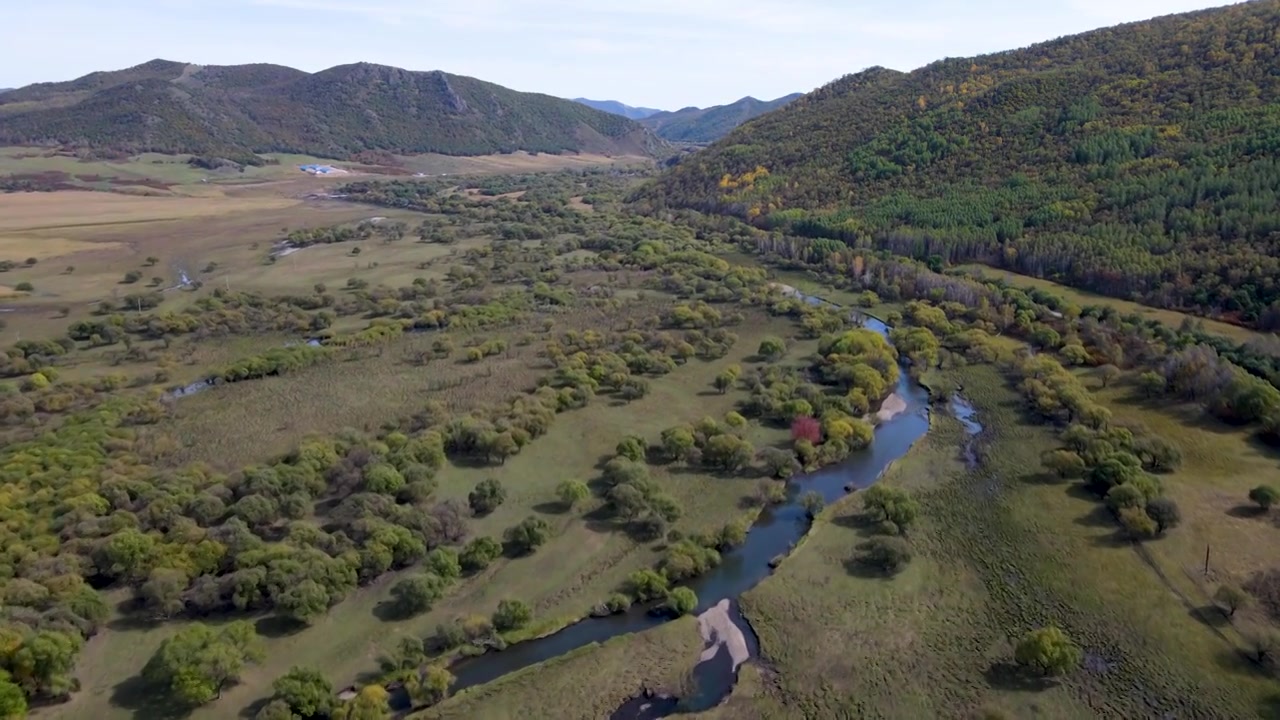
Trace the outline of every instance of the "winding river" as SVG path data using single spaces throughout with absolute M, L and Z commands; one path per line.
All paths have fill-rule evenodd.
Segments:
M 723 555 L 722 564 L 688 584 L 700 599 L 699 614 L 728 598 L 730 618 L 744 634 L 751 657 L 759 656 L 758 640 L 740 613 L 736 599 L 771 574 L 771 561 L 787 553 L 807 533 L 810 524 L 798 500 L 803 493 L 817 490 L 828 504 L 853 490 L 866 488 L 877 480 L 893 461 L 903 456 L 929 429 L 928 392 L 903 373 L 896 390 L 906 403 L 906 410 L 878 426 L 873 445 L 839 464 L 797 477 L 789 484 L 787 501 L 763 511 L 749 532 L 743 545 Z M 458 662 L 451 668 L 457 677 L 455 692 L 482 684 L 591 644 L 654 627 L 668 620 L 637 607 L 624 614 L 583 620 L 554 634 Z M 726 698 L 737 679 L 736 665 L 724 646 L 714 656 L 696 665 L 693 672 L 695 688 L 688 697 L 640 697 L 628 702 L 613 715 L 614 720 L 634 720 L 707 710 Z M 971 407 L 957 399 L 950 407 L 971 435 L 980 429 Z M 887 326 L 870 317 L 862 319 L 865 327 L 887 335 Z
M 696 613 L 703 613 L 727 599 L 729 620 L 742 632 L 749 657 L 759 656 L 759 641 L 740 611 L 737 598 L 770 575 L 774 560 L 787 554 L 809 530 L 810 523 L 798 499 L 809 490 L 819 492 L 828 505 L 849 492 L 869 487 L 929 429 L 929 399 L 927 391 L 902 372 L 895 392 L 907 404 L 904 411 L 878 425 L 873 445 L 838 464 L 792 479 L 785 503 L 763 510 L 747 535 L 744 544 L 722 555 L 722 564 L 688 584 L 701 601 Z M 553 634 L 457 662 L 450 668 L 457 678 L 453 691 L 457 693 L 592 644 L 651 628 L 669 620 L 638 605 L 625 614 L 584 619 Z M 613 713 L 612 720 L 645 720 L 711 709 L 729 695 L 736 681 L 738 664 L 723 644 L 710 657 L 697 664 L 693 671 L 694 689 L 685 698 L 636 696 Z M 948 407 L 972 438 L 981 430 L 972 407 L 959 397 L 954 397 Z M 198 393 L 215 385 L 210 379 L 170 391 L 170 399 Z M 888 326 L 873 317 L 857 315 L 863 326 L 888 337 Z M 788 292 L 813 304 L 836 305 L 785 287 Z M 964 446 L 964 457 L 971 466 L 976 462 L 972 439 Z M 408 700 L 401 696 L 397 705 Z

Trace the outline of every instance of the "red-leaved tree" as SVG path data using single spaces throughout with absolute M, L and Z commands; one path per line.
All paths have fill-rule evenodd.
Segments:
M 798 416 L 793 421 L 791 428 L 791 434 L 793 441 L 804 439 L 815 445 L 821 442 L 822 436 L 821 427 L 819 423 L 815 418 L 807 416 Z

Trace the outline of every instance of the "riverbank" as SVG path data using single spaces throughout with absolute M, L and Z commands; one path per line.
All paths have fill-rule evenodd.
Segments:
M 791 483 L 787 503 L 764 510 L 740 546 L 724 554 L 721 563 L 706 574 L 692 580 L 688 585 L 701 600 L 700 609 L 706 612 L 726 599 L 736 598 L 768 577 L 777 558 L 786 554 L 804 539 L 812 523 L 799 500 L 806 492 L 816 492 L 829 504 L 856 490 L 870 486 L 930 428 L 927 392 L 906 373 L 901 373 L 891 406 L 892 418 L 878 425 L 872 445 L 838 464 L 798 478 Z M 494 681 L 599 641 L 649 630 L 664 620 L 636 607 L 628 613 L 581 621 L 553 635 L 512 645 L 505 650 L 468 659 L 454 667 L 458 690 L 463 698 L 478 686 L 490 686 Z M 705 663 L 694 672 L 699 679 L 697 705 L 710 708 L 733 688 L 739 667 L 745 659 L 740 648 L 728 656 L 732 669 L 723 673 Z M 720 637 L 725 644 L 737 645 L 738 637 L 714 612 L 708 616 L 708 637 Z M 887 335 L 887 327 L 872 319 L 867 327 Z M 741 630 L 736 634 L 744 636 L 742 645 L 750 646 Z
M 962 384 L 982 426 L 975 457 L 965 452 L 964 407 L 934 413 L 934 428 L 880 480 L 912 491 L 922 510 L 907 539 L 914 558 L 893 578 L 864 572 L 852 559 L 873 530 L 856 497 L 838 501 L 822 512 L 813 529 L 774 575 L 741 597 L 742 611 L 761 640 L 762 664 L 747 663 L 732 697 L 700 719 L 733 720 L 767 717 L 1021 717 L 1271 717 L 1265 700 L 1274 696 L 1275 683 L 1254 670 L 1145 566 L 1130 542 L 1118 538 L 1111 518 L 1098 519 L 1098 501 L 1070 483 L 1049 481 L 1040 470 L 1040 454 L 1059 445 L 1054 428 L 1025 422 L 1020 395 L 994 365 L 972 365 L 946 372 Z M 1053 684 L 1029 681 L 1012 662 L 1012 638 L 1050 622 L 1064 628 L 1085 649 L 1085 668 Z M 1168 537 L 1143 546 L 1154 556 L 1166 552 L 1188 528 L 1184 524 Z M 1197 468 L 1186 479 L 1197 491 L 1205 484 L 1205 470 Z M 1180 566 L 1166 566 L 1172 578 Z

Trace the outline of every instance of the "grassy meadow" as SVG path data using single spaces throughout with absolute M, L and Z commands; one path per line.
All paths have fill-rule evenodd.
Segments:
M 706 416 L 721 417 L 744 397 L 740 389 L 721 394 L 712 388 L 713 377 L 730 364 L 749 366 L 760 340 L 767 335 L 789 336 L 795 329 L 790 321 L 753 313 L 737 330 L 740 338 L 728 356 L 714 361 L 693 360 L 654 382 L 648 396 L 625 404 L 601 401 L 559 417 L 548 433 L 501 466 L 448 465 L 438 476 L 437 498 L 462 500 L 480 479 L 497 478 L 509 489 L 506 501 L 493 514 L 470 521 L 472 536 L 495 535 L 533 513 L 552 522 L 554 537 L 533 556 L 501 561 L 453 590 L 429 612 L 407 620 L 383 619 L 395 573 L 359 590 L 305 630 L 267 639 L 267 659 L 215 702 L 194 712 L 193 718 L 219 718 L 264 698 L 273 679 L 304 658 L 342 686 L 378 669 L 378 659 L 404 636 L 428 636 L 438 624 L 463 615 L 490 613 L 501 599 L 519 598 L 533 605 L 535 620 L 529 635 L 549 632 L 582 617 L 619 587 L 630 572 L 655 564 L 660 549 L 636 542 L 609 522 L 591 519 L 601 500 L 566 514 L 555 499 L 555 486 L 564 479 L 594 480 L 622 436 L 639 435 L 655 443 L 662 429 Z M 247 459 L 283 452 L 307 434 L 357 427 L 418 408 L 429 398 L 467 405 L 495 401 L 526 388 L 542 372 L 535 347 L 512 344 L 511 353 L 472 364 L 438 360 L 424 368 L 404 364 L 403 355 L 436 337 L 428 333 L 410 336 L 358 362 L 324 364 L 286 376 L 224 386 L 178 401 L 175 433 L 183 441 L 173 457 L 236 467 Z M 100 718 L 143 717 L 162 710 L 131 694 L 138 672 L 162 640 L 178 630 L 179 622 L 153 626 L 124 621 L 91 641 L 83 656 L 82 692 L 41 714 L 53 718 L 77 718 L 95 698 L 112 697 Z M 650 467 L 653 480 L 685 509 L 673 528 L 684 533 L 710 532 L 748 512 L 759 479 L 755 476 L 722 476 L 678 465 Z M 639 640 L 648 660 L 591 695 L 594 709 L 623 699 L 658 667 L 669 673 L 678 665 L 667 652 L 676 647 L 686 657 L 702 647 L 696 629 L 679 622 L 659 637 Z M 476 717 L 501 717 L 505 706 L 485 707 L 486 698 L 510 702 L 506 693 L 485 692 L 473 700 Z M 787 431 L 753 426 L 747 436 L 758 448 L 785 441 Z M 426 388 L 441 372 L 454 376 L 475 375 L 475 381 L 443 392 Z M 792 342 L 786 361 L 797 362 L 817 348 L 813 340 Z M 565 659 L 557 667 L 573 668 L 589 661 Z M 501 333 L 513 338 L 522 334 L 519 327 Z M 528 693 L 542 687 L 540 680 L 524 689 Z
M 1280 705 L 1276 684 L 1244 658 L 1248 635 L 1271 622 L 1256 606 L 1227 617 L 1211 600 L 1221 583 L 1240 583 L 1280 554 L 1278 523 L 1249 507 L 1248 490 L 1277 476 L 1280 451 L 1190 405 L 1145 399 L 1129 375 L 1103 386 L 1095 370 L 1075 371 L 1117 424 L 1143 428 L 1180 448 L 1182 465 L 1159 479 L 1183 512 L 1181 527 L 1140 546 L 1123 537 L 1109 511 L 1077 482 L 1060 481 L 1041 469 L 1041 454 L 1060 446 L 1056 430 L 1024 415 L 1025 401 L 997 365 L 948 365 L 926 377 L 963 390 L 986 430 L 976 440 L 938 406 L 929 433 L 888 470 L 882 482 L 910 490 L 922 503 L 921 517 L 907 535 L 915 558 L 893 578 L 870 574 L 853 560 L 858 545 L 874 533 L 856 495 L 822 511 L 812 531 L 766 580 L 739 600 L 761 641 L 762 656 L 744 666 L 730 699 L 703 718 L 868 717 L 900 718 L 1275 717 Z M 307 197 L 336 179 L 261 177 L 256 184 L 199 183 L 179 159 L 144 156 L 80 174 L 158 172 L 177 189 L 157 195 L 73 191 L 0 195 L 0 258 L 19 265 L 0 275 L 0 343 L 62 335 L 75 320 L 94 318 L 94 302 L 173 285 L 180 271 L 203 283 L 198 290 L 168 290 L 158 312 L 188 308 L 220 287 L 272 295 L 313 295 L 318 283 L 339 299 L 360 297 L 347 280 L 404 288 L 420 277 L 441 282 L 413 311 L 455 303 L 477 309 L 505 292 L 560 293 L 561 301 L 529 301 L 519 321 L 475 329 L 411 333 L 382 344 L 333 351 L 333 357 L 292 372 L 222 385 L 166 404 L 163 420 L 136 429 L 139 451 L 158 475 L 198 462 L 225 473 L 280 457 L 311 436 L 370 435 L 438 400 L 454 415 L 496 407 L 535 388 L 557 368 L 545 347 L 565 333 L 647 331 L 683 334 L 658 319 L 677 297 L 642 285 L 667 268 L 618 262 L 623 252 L 557 244 L 564 234 L 494 246 L 495 226 L 533 205 L 508 192 L 495 221 L 451 245 L 379 240 L 314 245 L 269 262 L 268 252 L 290 230 L 389 218 L 414 226 L 431 215 Z M 455 618 L 490 614 L 507 598 L 529 603 L 534 620 L 507 640 L 548 634 L 587 615 L 634 571 L 655 566 L 665 542 L 638 542 L 608 511 L 598 481 L 619 440 L 634 435 L 654 444 L 667 427 L 733 412 L 749 396 L 740 382 L 723 394 L 712 387 L 717 374 L 736 364 L 750 376 L 763 338 L 786 338 L 784 364 L 808 369 L 820 343 L 799 337 L 796 320 L 735 303 L 743 322 L 723 327 L 738 337 L 723 358 L 687 360 L 665 375 L 645 375 L 647 394 L 629 401 L 603 395 L 557 415 L 548 432 L 500 465 L 454 456 L 434 477 L 432 501 L 461 500 L 482 480 L 497 479 L 508 493 L 496 511 L 466 520 L 470 537 L 497 537 L 530 515 L 550 523 L 550 539 L 531 556 L 500 558 L 455 585 L 427 611 L 407 619 L 389 611 L 396 583 L 419 568 L 386 572 L 301 627 L 264 612 L 252 615 L 267 654 L 215 700 L 180 713 L 138 675 L 162 643 L 191 621 L 144 619 L 124 581 L 106 593 L 115 608 L 106 628 L 88 640 L 73 672 L 81 687 L 67 702 L 39 708 L 34 716 L 59 720 L 252 717 L 279 676 L 298 663 L 316 667 L 337 687 L 379 679 L 379 662 L 405 638 L 424 638 Z M 439 704 L 423 718 L 604 717 L 641 686 L 680 689 L 703 646 L 692 619 L 683 619 L 544 662 Z M 79 349 L 57 362 L 59 383 L 120 372 L 137 381 L 119 392 L 140 394 L 205 378 L 223 366 L 300 339 L 282 323 L 256 333 L 207 337 L 195 333 L 135 341 L 143 357 L 126 360 L 120 345 Z M 647 467 L 654 484 L 684 511 L 668 528 L 684 535 L 708 533 L 754 512 L 763 471 L 723 474 L 679 463 Z M 1012 665 L 1012 643 L 1024 632 L 1051 622 L 1065 628 L 1086 652 L 1084 668 L 1056 682 L 1030 678 Z M 404 167 L 423 174 L 524 171 L 627 159 L 516 154 L 491 158 L 403 158 Z M 1013 285 L 1044 287 L 1079 303 L 1101 302 L 1176 325 L 1186 316 L 1012 276 Z M 862 294 L 824 286 L 812 273 L 771 272 L 770 279 L 852 307 Z M 756 448 L 791 447 L 789 430 L 752 423 L 742 433 Z M 556 486 L 573 478 L 596 491 L 571 511 L 556 500 Z M 352 332 L 389 313 L 357 305 L 333 329 Z M 76 159 L 0 153 L 0 175 L 23 163 L 79 163 Z M 467 285 L 448 276 L 452 267 L 509 273 Z M 468 362 L 464 350 L 488 340 L 504 340 L 504 351 Z M 1207 320 L 1206 329 L 1246 341 L 1257 333 Z M 726 243 L 711 247 L 733 264 L 761 268 L 756 257 L 723 251 Z M 1004 334 L 989 341 L 1005 357 L 1024 344 Z M 452 340 L 452 355 L 425 360 L 442 334 Z M 907 308 L 905 300 L 867 309 L 877 317 Z M 298 514 L 323 524 L 326 510 L 317 502 Z M 597 211 L 574 196 L 566 206 L 594 216 Z M 617 224 L 597 232 L 658 233 Z M 144 274 L 138 283 L 121 282 L 130 270 Z
M 340 287 L 353 276 L 372 283 L 406 284 L 421 273 L 418 265 L 464 249 L 466 242 L 450 247 L 419 244 L 408 238 L 397 243 L 365 242 L 360 257 L 350 256 L 350 244 L 312 246 L 267 263 L 270 247 L 284 235 L 284 230 L 358 222 L 373 217 L 414 220 L 422 216 L 331 201 L 312 201 L 269 195 L 189 197 L 137 197 L 114 193 L 20 193 L 0 195 L 0 257 L 20 265 L 0 275 L 0 283 L 10 288 L 29 282 L 33 291 L 11 294 L 3 300 L 7 328 L 0 330 L 0 339 L 60 334 L 72 321 L 91 318 L 95 302 L 144 291 L 162 290 L 166 298 L 157 310 L 177 310 L 218 287 L 275 293 L 308 291 L 319 281 Z M 204 290 L 173 289 L 182 272 L 204 284 Z M 136 283 L 124 283 L 124 275 L 135 270 L 143 275 Z M 83 202 L 68 206 L 68 194 Z M 37 259 L 36 265 L 24 266 L 27 257 Z M 151 256 L 159 261 L 152 267 L 146 263 Z
M 561 656 L 536 667 L 516 672 L 415 715 L 422 720 L 502 720 L 515 717 L 552 720 L 592 720 L 608 716 L 637 692 L 641 685 L 678 690 L 689 670 L 698 660 L 703 643 L 694 619 L 686 617 L 667 623 L 635 636 L 620 637 Z
M 984 426 L 975 469 L 960 461 L 961 431 L 946 417 L 935 415 L 935 428 L 881 480 L 911 489 L 922 499 L 922 518 L 909 536 L 916 558 L 892 579 L 867 575 L 850 561 L 869 528 L 856 495 L 827 508 L 811 534 L 773 576 L 741 598 L 744 611 L 762 640 L 762 662 L 747 669 L 732 698 L 706 718 L 826 717 L 1011 717 L 1016 718 L 1273 716 L 1277 700 L 1274 682 L 1243 658 L 1239 628 L 1253 621 L 1239 612 L 1232 625 L 1209 599 L 1212 582 L 1233 571 L 1259 567 L 1280 548 L 1280 539 L 1269 521 L 1230 517 L 1250 486 L 1274 474 L 1280 453 L 1255 446 L 1242 432 L 1134 403 L 1125 388 L 1113 386 L 1101 395 L 1118 420 L 1139 422 L 1179 443 L 1187 457 L 1182 470 L 1162 478 L 1168 494 L 1185 510 L 1183 526 L 1140 547 L 1120 537 L 1106 509 L 1075 484 L 1049 479 L 1039 468 L 1039 453 L 1059 446 L 1052 430 L 1023 418 L 1022 401 L 992 366 L 975 366 L 956 373 Z M 1062 681 L 1030 680 L 1012 665 L 1012 641 L 1022 632 L 1052 622 L 1066 629 L 1086 652 L 1084 668 Z M 1201 576 L 1205 541 L 1217 549 L 1209 580 Z

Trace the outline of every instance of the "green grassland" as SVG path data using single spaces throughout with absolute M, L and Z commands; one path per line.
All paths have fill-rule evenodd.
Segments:
M 304 657 L 341 686 L 377 669 L 377 660 L 403 636 L 428 636 L 438 624 L 463 615 L 490 613 L 501 599 L 518 598 L 533 605 L 536 619 L 528 634 L 549 632 L 582 617 L 617 588 L 631 571 L 652 566 L 660 556 L 657 547 L 638 543 L 609 524 L 587 519 L 600 501 L 566 514 L 555 501 L 555 486 L 564 479 L 593 480 L 621 437 L 638 434 L 655 443 L 662 428 L 708 416 L 721 417 L 743 398 L 741 390 L 721 394 L 712 388 L 713 377 L 730 364 L 748 364 L 765 335 L 787 336 L 794 330 L 789 321 L 753 312 L 738 330 L 739 340 L 729 355 L 716 361 L 693 360 L 654 382 L 648 396 L 623 405 L 600 401 L 559 418 L 548 433 L 501 466 L 448 465 L 440 474 L 437 498 L 462 500 L 480 479 L 497 478 L 508 488 L 507 501 L 492 514 L 470 521 L 472 536 L 495 535 L 534 512 L 553 523 L 554 538 L 531 557 L 501 561 L 457 588 L 430 612 L 408 620 L 379 620 L 379 605 L 387 601 L 395 573 L 357 591 L 306 630 L 269 639 L 267 659 L 218 701 L 197 711 L 192 717 L 220 718 L 267 695 L 270 681 Z M 286 376 L 224 386 L 178 402 L 177 434 L 191 444 L 174 457 L 204 459 L 234 466 L 288 447 L 304 434 L 375 422 L 435 399 L 471 404 L 496 400 L 518 390 L 507 377 L 531 380 L 538 374 L 521 365 L 535 362 L 533 347 L 514 346 L 511 355 L 458 366 L 447 359 L 424 368 L 405 366 L 398 360 L 407 350 L 432 338 L 427 334 L 409 337 L 360 362 L 322 365 Z M 79 673 L 84 689 L 68 703 L 48 708 L 48 717 L 77 718 L 95 698 L 114 698 L 100 717 L 114 718 L 159 711 L 131 693 L 136 674 L 162 641 L 181 626 L 122 624 L 89 641 Z M 651 467 L 652 479 L 679 501 L 685 512 L 672 528 L 687 533 L 712 531 L 744 514 L 759 478 L 716 475 L 678 465 Z M 673 660 L 661 651 L 673 643 L 646 638 L 641 643 L 659 643 L 648 655 L 654 662 L 614 678 L 594 703 L 618 701 L 635 690 L 637 679 Z M 439 365 L 448 373 L 478 373 L 479 378 L 458 396 L 424 389 Z M 787 431 L 753 426 L 746 435 L 758 448 L 783 441 Z M 788 356 L 794 363 L 817 348 L 813 340 L 792 342 Z M 701 647 L 696 631 L 688 629 L 674 646 Z M 500 717 L 501 710 L 480 711 L 479 717 Z M 497 335 L 517 337 L 520 327 Z
M 615 638 L 602 644 L 589 646 L 524 671 L 516 672 L 415 715 L 422 720 L 536 718 L 551 720 L 590 720 L 606 717 L 641 687 L 661 687 L 677 691 L 689 669 L 696 663 L 703 644 L 694 619 L 682 618 L 637 635 Z
M 866 577 L 849 562 L 867 531 L 856 496 L 828 508 L 809 537 L 773 576 L 742 598 L 743 610 L 762 639 L 763 665 L 748 672 L 733 698 L 707 717 L 971 717 L 987 709 L 1020 718 L 1138 717 L 1169 713 L 1185 717 L 1271 716 L 1276 698 L 1273 682 L 1252 668 L 1238 650 L 1239 636 L 1204 596 L 1183 588 L 1197 551 L 1203 561 L 1202 533 L 1216 535 L 1221 554 L 1275 551 L 1275 530 L 1263 521 L 1241 528 L 1195 503 L 1210 482 L 1236 496 L 1275 468 L 1277 453 L 1252 447 L 1235 465 L 1229 453 L 1200 454 L 1212 441 L 1236 451 L 1249 446 L 1243 435 L 1134 406 L 1117 388 L 1102 395 L 1119 418 L 1145 420 L 1156 432 L 1171 433 L 1190 451 L 1184 470 L 1164 479 L 1167 490 L 1189 514 L 1184 526 L 1142 547 L 1166 572 L 1157 574 L 1131 542 L 1121 539 L 1097 502 L 1069 484 L 1046 480 L 1038 469 L 1040 452 L 1057 446 L 1052 430 L 1023 419 L 1020 399 L 992 366 L 974 366 L 957 374 L 985 426 L 976 469 L 958 462 L 960 435 L 949 420 L 936 417 L 933 431 L 887 473 L 883 482 L 911 488 L 923 498 L 922 522 L 909 533 L 916 559 L 895 578 Z M 1040 684 L 1013 671 L 1010 638 L 1048 622 L 1061 625 L 1079 641 L 1087 653 L 1085 667 L 1066 680 Z M 1208 462 L 1218 462 L 1217 480 L 1205 478 Z

